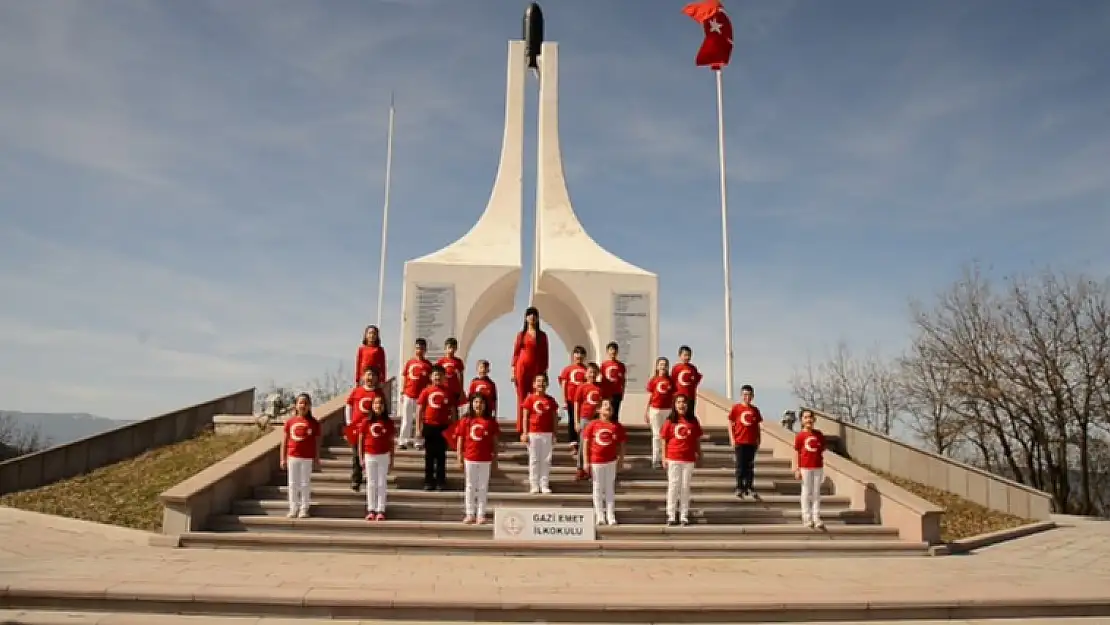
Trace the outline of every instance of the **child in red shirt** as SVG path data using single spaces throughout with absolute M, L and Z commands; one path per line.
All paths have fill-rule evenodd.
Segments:
M 689 525 L 689 510 L 691 494 L 691 481 L 694 468 L 700 462 L 701 450 L 700 441 L 703 431 L 697 418 L 690 410 L 690 402 L 686 396 L 677 396 L 674 402 L 674 409 L 663 425 L 659 435 L 665 444 L 665 462 L 667 470 L 668 484 L 666 506 L 667 524 L 673 526 L 680 522 L 684 526 Z
M 652 431 L 652 466 L 657 469 L 662 467 L 663 447 L 662 440 L 659 436 L 661 429 L 667 418 L 673 410 L 675 387 L 669 372 L 669 362 L 667 358 L 661 357 L 656 360 L 655 375 L 647 382 L 646 389 L 649 395 L 648 401 L 645 411 L 644 422 L 650 426 Z
M 387 476 L 393 465 L 396 430 L 388 412 L 388 405 L 383 395 L 377 395 L 371 400 L 370 415 L 359 424 L 358 455 L 367 477 L 367 521 L 384 521 L 387 495 Z
M 309 514 L 312 472 L 320 470 L 319 449 L 321 437 L 321 426 L 312 413 L 310 395 L 303 393 L 296 397 L 293 416 L 286 420 L 283 429 L 283 440 L 280 449 L 280 468 L 287 471 L 287 481 L 289 508 L 288 517 L 308 518 Z
M 827 448 L 824 434 L 815 428 L 815 416 L 811 410 L 803 410 L 801 417 L 802 430 L 796 435 L 794 443 L 795 453 L 793 463 L 795 477 L 803 482 L 801 500 L 803 524 L 810 528 L 825 529 L 820 517 L 820 509 L 821 487 L 823 483 L 823 454 Z
M 754 388 L 750 385 L 746 384 L 741 387 L 741 401 L 732 407 L 728 417 L 729 423 L 729 439 L 734 448 L 736 487 L 736 496 L 742 498 L 749 496 L 759 499 L 754 490 L 754 465 L 757 452 L 761 442 L 761 424 L 763 420 L 760 410 L 752 402 L 754 398 Z
M 578 421 L 579 439 L 583 430 L 596 416 L 603 397 L 598 381 L 600 373 L 600 369 L 596 363 L 590 362 L 587 367 L 585 382 L 577 386 L 575 393 L 575 403 L 574 416 Z M 584 445 L 580 440 L 578 444 L 572 443 L 572 448 L 576 454 L 576 463 L 578 470 L 576 480 L 583 480 L 587 478 L 585 463 Z
M 533 384 L 533 392 L 526 397 L 522 406 L 523 430 L 520 440 L 527 445 L 529 457 L 529 481 L 531 494 L 550 494 L 550 473 L 559 405 L 556 399 L 547 394 L 548 378 L 547 373 L 541 373 L 535 377 Z
M 486 520 L 485 508 L 487 504 L 489 479 L 496 462 L 500 432 L 498 422 L 489 412 L 487 401 L 483 395 L 475 394 L 471 399 L 467 416 L 458 422 L 456 450 L 458 463 L 465 476 L 464 498 L 465 502 L 465 515 L 462 523 L 469 524 L 474 523 L 483 524 Z
M 613 407 L 613 422 L 619 422 L 621 405 L 625 394 L 626 376 L 627 369 L 624 363 L 619 360 L 619 346 L 615 341 L 608 343 L 606 350 L 609 359 L 600 364 L 600 385 L 603 398 L 610 399 Z
M 615 484 L 617 473 L 624 457 L 624 444 L 627 439 L 626 431 L 621 425 L 613 420 L 613 406 L 611 400 L 605 398 L 599 405 L 597 419 L 588 423 L 581 433 L 585 463 L 585 469 L 593 478 L 593 501 L 597 525 L 602 524 L 604 519 L 609 525 L 618 525 L 615 513 Z

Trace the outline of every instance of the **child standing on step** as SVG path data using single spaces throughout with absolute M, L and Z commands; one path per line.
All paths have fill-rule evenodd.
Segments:
M 353 389 L 348 396 L 345 408 L 345 423 L 354 432 L 358 432 L 364 420 L 368 418 L 371 411 L 371 405 L 375 397 L 381 394 L 378 381 L 378 374 L 375 368 L 369 367 L 364 370 L 361 384 Z M 351 489 L 357 492 L 365 480 L 363 473 L 361 448 L 356 443 L 352 448 Z
M 477 362 L 476 367 L 476 376 L 470 383 L 466 397 L 468 398 L 466 408 L 464 408 L 464 412 L 468 411 L 469 399 L 478 394 L 483 396 L 486 400 L 490 415 L 496 418 L 497 414 L 497 406 L 498 400 L 496 383 L 490 378 L 490 364 L 488 360 L 482 359 Z
M 599 370 L 600 374 L 600 386 L 603 397 L 610 400 L 613 408 L 613 422 L 619 422 L 620 416 L 620 411 L 625 392 L 627 370 L 625 364 L 619 360 L 619 346 L 615 341 L 608 343 L 606 348 L 608 359 L 601 363 Z
M 578 420 L 579 443 L 576 450 L 576 458 L 577 472 L 576 479 L 583 480 L 587 478 L 587 473 L 585 469 L 585 462 L 584 443 L 581 439 L 581 432 L 595 417 L 602 402 L 602 394 L 598 382 L 600 369 L 596 363 L 590 362 L 587 366 L 585 382 L 576 389 L 574 417 Z
M 311 397 L 306 393 L 301 393 L 295 400 L 294 413 L 285 423 L 283 429 L 283 440 L 280 449 L 280 468 L 287 472 L 287 486 L 289 501 L 288 517 L 307 518 L 310 514 L 311 472 L 319 470 L 321 427 L 311 411 Z
M 467 416 L 457 423 L 456 448 L 458 463 L 465 475 L 464 500 L 465 515 L 462 523 L 485 523 L 490 475 L 496 464 L 500 431 L 497 420 L 490 414 L 488 403 L 483 395 L 476 394 L 471 397 Z
M 558 401 L 547 394 L 548 378 L 547 373 L 541 373 L 534 378 L 532 393 L 526 397 L 522 407 L 524 428 L 520 440 L 527 445 L 529 460 L 529 481 L 531 494 L 550 494 L 550 474 L 555 436 L 555 430 L 558 417 Z
M 385 517 L 388 472 L 392 469 L 395 449 L 395 426 L 389 414 L 387 403 L 382 395 L 378 395 L 373 398 L 368 417 L 361 423 L 358 448 L 360 452 L 359 456 L 367 478 L 367 510 L 366 521 L 384 521 Z
M 586 461 L 585 471 L 592 476 L 593 482 L 592 494 L 597 524 L 618 525 L 615 513 L 615 484 L 618 471 L 624 457 L 624 445 L 627 439 L 626 431 L 621 425 L 613 420 L 613 406 L 610 399 L 601 400 L 598 410 L 598 418 L 590 422 L 581 432 L 581 440 Z
M 576 417 L 576 395 L 578 387 L 586 382 L 588 368 L 585 363 L 586 353 L 585 348 L 579 345 L 574 347 L 571 357 L 571 363 L 562 370 L 558 377 L 558 381 L 562 389 L 567 417 L 568 439 L 572 450 L 577 456 L 578 446 L 578 421 Z
M 701 452 L 700 440 L 703 432 L 698 420 L 691 410 L 691 404 L 686 396 L 677 396 L 674 402 L 674 409 L 661 428 L 660 436 L 665 444 L 665 463 L 667 471 L 668 483 L 666 506 L 667 524 L 672 526 L 680 523 L 684 526 L 689 525 L 689 511 L 693 470 L 700 460 Z
M 413 356 L 405 363 L 402 374 L 402 391 L 400 400 L 401 426 L 399 434 L 399 448 L 408 449 L 416 427 L 419 416 L 418 398 L 430 382 L 430 377 L 433 366 L 431 362 L 426 359 L 427 341 L 423 338 L 417 338 L 414 343 Z
M 435 363 L 444 368 L 444 379 L 447 386 L 456 395 L 452 399 L 453 405 L 459 408 L 465 406 L 466 400 L 464 393 L 464 386 L 465 364 L 463 360 L 457 357 L 458 342 L 456 338 L 450 337 L 445 340 L 444 347 L 445 355 Z
M 649 394 L 649 399 L 645 411 L 644 422 L 650 426 L 652 434 L 652 466 L 657 469 L 662 467 L 663 449 L 663 442 L 659 435 L 664 423 L 673 410 L 675 389 L 669 371 L 669 362 L 667 358 L 661 357 L 656 360 L 655 374 L 647 383 L 646 389 Z
M 801 431 L 796 435 L 794 443 L 795 453 L 793 463 L 795 478 L 801 480 L 802 488 L 801 497 L 802 521 L 807 527 L 821 529 L 825 527 L 820 516 L 820 507 L 821 489 L 823 482 L 823 455 L 826 449 L 826 442 L 824 434 L 815 428 L 815 416 L 811 410 L 804 410 L 801 415 Z
M 741 401 L 733 406 L 729 414 L 729 439 L 734 449 L 736 486 L 736 496 L 740 498 L 747 496 L 756 497 L 754 487 L 754 463 L 761 440 L 761 423 L 763 419 L 760 411 L 752 402 L 754 398 L 754 388 L 750 385 L 746 384 L 741 387 Z
M 678 362 L 674 366 L 671 372 L 671 377 L 675 384 L 675 396 L 686 396 L 690 406 L 690 412 L 695 414 L 696 406 L 697 390 L 703 376 L 692 363 L 692 349 L 686 345 L 679 347 L 678 356 Z
M 445 430 L 451 426 L 456 414 L 455 395 L 445 382 L 445 372 L 442 366 L 434 365 L 431 375 L 431 384 L 424 389 L 417 401 L 419 412 L 416 434 L 418 439 L 424 441 L 425 477 L 424 491 L 445 490 L 446 484 L 446 463 L 447 441 L 445 437 Z

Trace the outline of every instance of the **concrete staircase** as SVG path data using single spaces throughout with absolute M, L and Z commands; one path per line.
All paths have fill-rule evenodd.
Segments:
M 596 542 L 549 542 L 494 541 L 492 525 L 462 525 L 462 476 L 454 464 L 454 454 L 449 454 L 448 489 L 439 493 L 423 491 L 423 451 L 399 450 L 391 478 L 386 522 L 365 522 L 365 494 L 351 491 L 349 484 L 350 450 L 341 439 L 330 440 L 322 461 L 323 471 L 313 476 L 311 519 L 287 519 L 285 472 L 275 472 L 269 485 L 255 488 L 252 497 L 234 502 L 230 514 L 211 517 L 206 531 L 184 533 L 179 539 L 182 547 L 384 552 L 478 553 L 512 555 L 589 555 L 713 557 L 864 556 L 926 555 L 928 545 L 900 540 L 896 529 L 880 526 L 869 512 L 851 509 L 848 498 L 836 494 L 830 481 L 824 483 L 822 507 L 825 530 L 808 529 L 800 524 L 800 485 L 790 472 L 790 461 L 760 450 L 756 464 L 756 487 L 760 500 L 739 499 L 734 495 L 733 456 L 724 428 L 708 428 L 703 446 L 706 461 L 695 471 L 690 527 L 665 526 L 665 472 L 650 467 L 650 432 L 645 426 L 630 426 L 626 465 L 617 484 L 617 517 L 620 525 L 598 527 Z M 556 445 L 550 495 L 532 495 L 527 492 L 527 451 L 515 436 L 504 433 L 499 468 L 491 479 L 490 506 L 591 508 L 590 482 L 575 482 L 574 460 L 565 442 Z

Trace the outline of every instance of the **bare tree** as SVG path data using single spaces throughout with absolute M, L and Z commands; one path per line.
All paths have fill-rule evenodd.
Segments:
M 953 370 L 941 364 L 924 350 L 924 346 L 919 342 L 915 342 L 907 354 L 900 359 L 898 380 L 905 425 L 929 450 L 942 455 L 951 455 L 963 438 L 968 427 L 968 421 L 961 408 L 967 408 L 958 403 L 962 401 L 955 392 L 956 377 Z
M 0 414 L 0 461 L 20 456 L 40 450 L 49 446 L 49 442 L 42 434 L 40 429 L 36 426 L 21 424 L 10 414 Z
M 353 382 L 346 365 L 340 363 L 335 369 L 327 371 L 322 375 L 309 381 L 297 385 L 287 384 L 278 384 L 272 380 L 263 386 L 264 390 L 256 395 L 256 412 L 263 412 L 268 408 L 266 404 L 272 400 L 276 400 L 279 414 L 292 408 L 297 395 L 301 393 L 308 393 L 312 399 L 315 405 L 323 404 L 337 396 L 345 394 L 352 388 Z
M 840 417 L 849 422 L 859 424 L 889 435 L 893 430 L 902 406 L 897 371 L 876 353 L 869 354 L 863 358 L 857 358 L 846 344 L 841 341 L 826 360 L 816 365 L 809 362 L 804 370 L 796 371 L 791 381 L 794 394 L 806 405 Z

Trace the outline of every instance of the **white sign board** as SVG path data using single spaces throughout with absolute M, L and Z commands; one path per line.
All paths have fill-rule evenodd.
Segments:
M 626 364 L 626 389 L 638 391 L 644 388 L 651 376 L 654 360 L 657 355 L 651 353 L 651 330 L 652 326 L 650 293 L 614 293 L 612 305 L 612 340 L 619 345 L 620 359 Z
M 507 508 L 499 507 L 494 510 L 494 540 L 531 541 L 596 541 L 596 524 L 594 510 L 587 508 L 579 509 L 554 507 L 548 508 Z
M 428 345 L 427 358 L 434 362 L 444 355 L 444 343 L 446 339 L 455 335 L 455 286 L 448 284 L 417 284 L 414 289 L 415 337 L 425 339 Z

